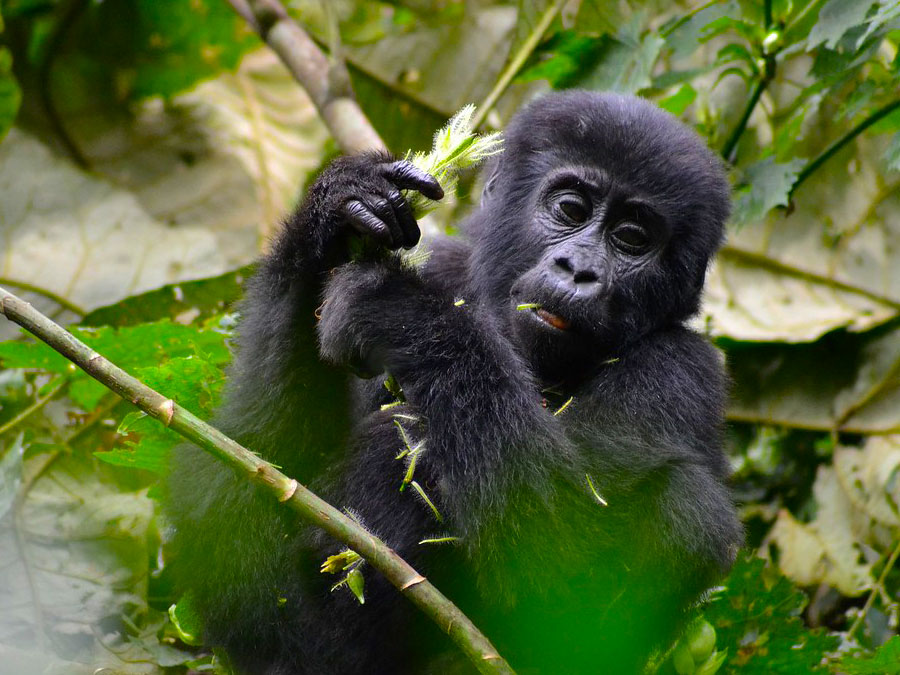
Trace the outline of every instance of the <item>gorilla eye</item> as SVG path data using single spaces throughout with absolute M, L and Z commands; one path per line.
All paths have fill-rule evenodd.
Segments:
M 589 211 L 588 207 L 582 199 L 575 195 L 565 195 L 558 203 L 558 207 L 567 218 L 572 221 L 579 224 L 585 222 L 589 215 Z
M 611 238 L 615 246 L 627 254 L 636 255 L 642 253 L 648 248 L 652 241 L 649 233 L 645 228 L 630 222 L 619 224 L 611 233 Z

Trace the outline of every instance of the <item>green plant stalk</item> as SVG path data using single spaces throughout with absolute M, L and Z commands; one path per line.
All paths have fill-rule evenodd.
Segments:
M 8 432 L 43 407 L 57 395 L 68 382 L 68 377 L 62 376 L 57 378 L 48 392 L 3 425 L 0 425 L 0 436 Z M 5 453 L 0 453 L 1 459 Z
M 887 104 L 862 121 L 845 134 L 830 145 L 800 171 L 789 193 L 789 200 L 797 188 L 834 155 L 838 153 L 842 148 L 868 128 L 900 107 L 900 98 Z
M 741 117 L 723 146 L 721 155 L 727 162 L 733 162 L 733 154 L 742 134 L 745 130 L 749 120 L 763 93 L 774 76 L 774 61 L 771 56 L 767 58 L 767 65 L 763 74 L 756 82 Z
M 533 30 L 504 70 L 495 85 L 478 108 L 472 122 L 472 128 L 476 129 L 481 125 L 521 68 L 538 44 L 565 2 L 561 0 L 556 0 L 544 11 Z
M 863 622 L 874 603 L 874 599 L 878 593 L 879 589 L 883 589 L 884 583 L 888 574 L 894 566 L 900 556 L 900 542 L 899 540 L 886 562 L 881 574 L 872 589 L 862 609 L 847 633 L 845 640 L 850 641 Z
M 362 556 L 443 630 L 447 633 L 480 672 L 510 674 L 514 672 L 489 641 L 455 605 L 389 547 L 350 518 L 252 452 L 177 404 L 144 384 L 96 352 L 24 301 L 0 287 L 0 312 L 57 351 L 111 390 L 262 487 L 274 497 L 294 510 L 307 522 L 320 528 Z
M 78 315 L 79 318 L 86 316 L 87 310 L 75 304 L 66 298 L 48 289 L 23 281 L 0 277 L 0 286 L 12 286 L 23 291 L 34 293 L 50 300 L 66 310 Z

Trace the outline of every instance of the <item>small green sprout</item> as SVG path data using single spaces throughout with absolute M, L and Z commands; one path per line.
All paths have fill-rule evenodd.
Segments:
M 608 506 L 608 502 L 602 497 L 595 487 L 591 477 L 589 474 L 585 474 L 587 481 L 589 487 L 593 495 L 600 505 L 604 506 Z
M 430 544 L 434 544 L 455 543 L 460 541 L 460 538 L 455 536 L 445 536 L 441 537 L 428 538 L 418 541 L 419 545 Z
M 427 153 L 416 152 L 405 157 L 415 165 L 435 177 L 446 194 L 451 194 L 455 189 L 460 171 L 478 164 L 485 159 L 502 152 L 503 144 L 500 133 L 476 134 L 472 126 L 472 119 L 475 112 L 475 106 L 470 104 L 464 107 L 451 118 L 445 126 L 435 133 L 432 150 Z M 438 203 L 413 190 L 404 194 L 416 218 L 420 218 L 436 208 Z
M 517 305 L 516 308 L 519 311 L 534 310 L 542 308 L 539 303 L 523 303 Z
M 351 549 L 345 549 L 339 553 L 328 557 L 322 564 L 320 570 L 321 573 L 328 573 L 335 574 L 348 569 L 362 561 L 362 557 L 356 552 Z
M 574 396 L 571 396 L 568 400 L 563 403 L 562 406 L 553 413 L 554 416 L 558 416 L 561 414 L 570 406 L 574 399 Z
M 365 561 L 359 554 L 351 549 L 345 549 L 337 554 L 328 557 L 321 565 L 321 573 L 337 574 L 341 572 L 346 572 L 345 577 L 331 587 L 331 592 L 345 586 L 352 592 L 360 604 L 364 604 L 364 579 L 361 568 Z
M 430 508 L 437 521 L 441 523 L 443 522 L 443 517 L 429 498 L 422 487 L 414 479 L 409 483 Z

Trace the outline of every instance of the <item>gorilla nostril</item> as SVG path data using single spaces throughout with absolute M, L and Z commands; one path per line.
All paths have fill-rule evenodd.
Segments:
M 579 271 L 574 274 L 573 279 L 576 284 L 589 284 L 598 282 L 598 277 L 596 273 L 590 270 L 582 270 L 584 271 Z
M 565 257 L 559 257 L 554 259 L 554 266 L 563 271 L 568 273 L 572 273 L 573 271 L 570 260 Z

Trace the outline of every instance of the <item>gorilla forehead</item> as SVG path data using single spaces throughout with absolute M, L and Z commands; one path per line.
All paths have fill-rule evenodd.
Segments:
M 551 168 L 565 164 L 581 164 L 599 168 L 626 188 L 652 197 L 675 222 L 683 218 L 696 219 L 698 211 L 706 215 L 711 222 L 724 222 L 729 212 L 729 188 L 719 158 L 711 152 L 697 134 L 673 116 L 639 97 L 604 92 L 568 91 L 548 94 L 525 107 L 512 121 L 507 129 L 504 173 L 515 181 L 538 182 Z

